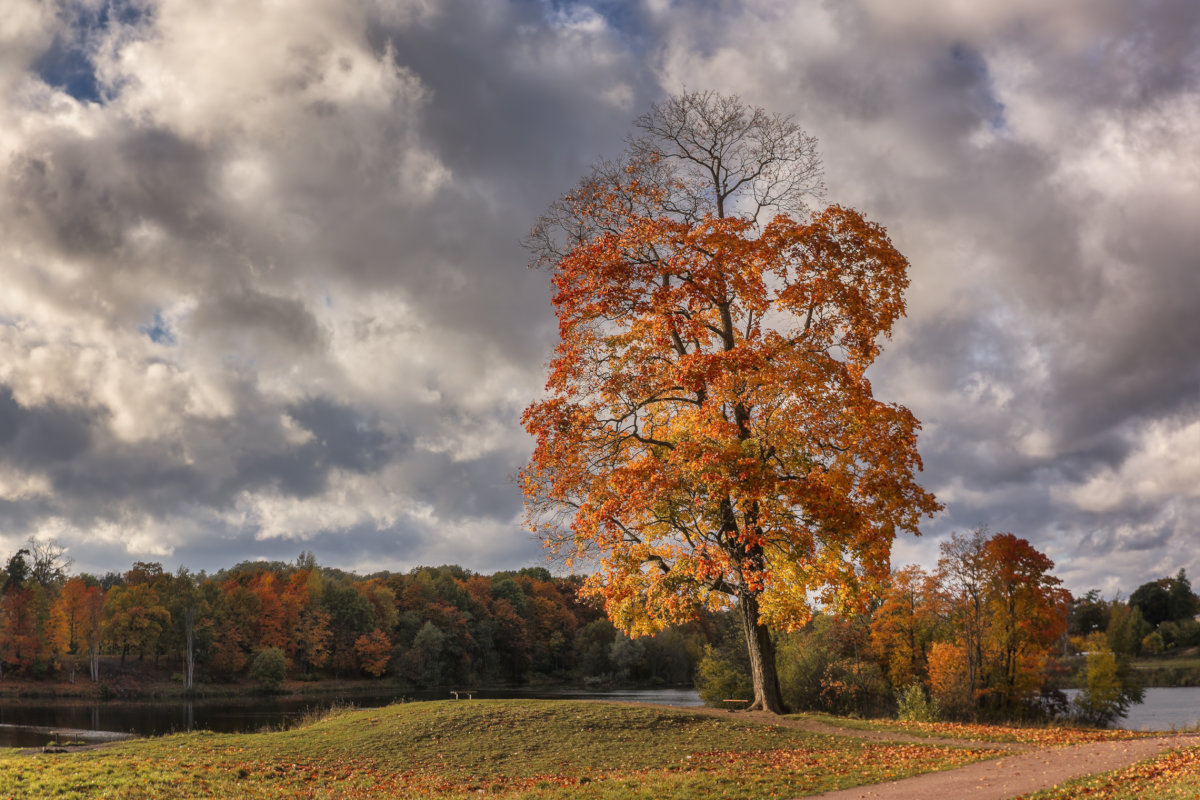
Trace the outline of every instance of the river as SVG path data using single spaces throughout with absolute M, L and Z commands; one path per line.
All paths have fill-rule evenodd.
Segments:
M 1169 688 L 1146 688 L 1143 703 L 1133 706 L 1124 720 L 1120 721 L 1117 727 L 1133 730 L 1168 730 L 1190 728 L 1200 725 L 1200 687 L 1173 687 Z

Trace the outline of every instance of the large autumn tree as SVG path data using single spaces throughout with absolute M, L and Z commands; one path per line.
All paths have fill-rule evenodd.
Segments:
M 641 117 L 620 161 L 602 163 L 543 216 L 529 240 L 537 263 L 551 270 L 561 340 L 550 364 L 546 396 L 526 409 L 523 422 L 537 442 L 522 476 L 530 523 L 547 541 L 595 567 L 586 590 L 602 598 L 613 622 L 627 633 L 644 634 L 695 616 L 699 609 L 738 606 L 749 650 L 756 708 L 782 711 L 769 627 L 793 629 L 810 618 L 810 601 L 854 603 L 888 576 L 890 546 L 898 531 L 917 532 L 918 520 L 939 506 L 917 483 L 916 419 L 905 408 L 876 400 L 865 374 L 903 309 L 908 265 L 880 226 L 839 205 L 812 212 L 805 203 L 821 194 L 821 167 L 814 140 L 792 120 L 708 91 L 676 95 Z

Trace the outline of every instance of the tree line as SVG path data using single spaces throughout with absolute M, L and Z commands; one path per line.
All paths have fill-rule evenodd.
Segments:
M 103 681 L 102 669 L 120 671 L 135 657 L 142 672 L 148 665 L 174 668 L 183 687 L 272 675 L 272 684 L 287 674 L 299 679 L 392 677 L 416 688 L 445 685 L 472 686 L 550 680 L 639 681 L 687 685 L 708 639 L 704 624 L 666 630 L 649 639 L 632 639 L 617 632 L 600 611 L 579 600 L 579 577 L 553 577 L 544 567 L 482 575 L 454 566 L 415 569 L 406 573 L 382 572 L 366 577 L 319 565 L 309 552 L 293 562 L 248 562 L 214 573 L 168 572 L 158 563 L 135 562 L 125 573 L 71 575 L 62 548 L 34 540 L 11 556 L 0 573 L 0 675 Z
M 102 682 L 102 670 L 119 671 L 131 659 L 175 670 L 182 687 L 246 679 L 392 678 L 415 688 L 573 680 L 695 685 L 714 705 L 753 696 L 745 633 L 736 611 L 708 613 L 689 625 L 667 628 L 650 637 L 632 638 L 618 631 L 595 602 L 581 598 L 582 576 L 555 577 L 542 567 L 480 575 L 453 565 L 361 576 L 317 564 L 308 552 L 293 562 L 246 562 L 210 575 L 138 561 L 123 573 L 71 575 L 62 547 L 33 540 L 6 560 L 0 574 L 0 675 Z M 1097 589 L 1073 599 L 1052 573 L 1054 563 L 1022 537 L 980 529 L 945 541 L 935 570 L 911 566 L 895 570 L 885 588 L 857 614 L 821 612 L 797 631 L 771 631 L 783 700 L 790 709 L 875 715 L 899 711 L 912 718 L 1023 718 L 1073 715 L 1088 721 L 1109 723 L 1142 697 L 1133 658 L 1200 645 L 1199 601 L 1184 571 L 1140 585 L 1127 599 L 1103 599 Z M 1073 686 L 1082 689 L 1071 705 L 1060 690 Z

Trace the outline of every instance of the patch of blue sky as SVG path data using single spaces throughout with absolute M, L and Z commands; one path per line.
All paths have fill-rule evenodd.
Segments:
M 153 316 L 152 321 L 141 326 L 138 330 L 152 341 L 163 346 L 173 346 L 177 344 L 177 340 L 175 334 L 168 323 L 164 320 L 160 311 L 156 311 Z
M 592 0 L 588 2 L 581 2 L 577 0 L 543 0 L 549 15 L 564 14 L 570 14 L 584 9 L 588 9 L 604 18 L 607 24 L 614 29 L 626 31 L 637 26 L 638 20 L 638 4 L 624 0 Z
M 34 73 L 46 83 L 62 90 L 78 100 L 86 102 L 104 102 L 104 96 L 96 74 L 94 56 L 98 40 L 113 25 L 134 26 L 143 22 L 150 14 L 148 5 L 137 0 L 109 0 L 95 7 L 84 3 L 68 2 L 60 15 L 62 26 L 53 39 L 51 45 L 32 66 Z
M 603 19 L 607 27 L 617 33 L 627 46 L 634 47 L 644 38 L 646 21 L 641 3 L 628 0 L 536 0 L 537 4 L 542 7 L 543 16 L 548 20 L 578 18 L 590 11 Z

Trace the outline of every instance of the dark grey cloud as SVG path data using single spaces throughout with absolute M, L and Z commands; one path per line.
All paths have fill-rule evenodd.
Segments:
M 326 344 L 326 336 L 319 322 L 302 301 L 293 298 L 273 296 L 251 288 L 238 289 L 230 292 L 217 292 L 201 301 L 188 320 L 188 325 L 212 340 L 222 341 L 227 351 L 235 351 L 243 347 L 256 351 L 283 351 L 280 355 L 286 358 L 287 351 L 302 352 L 320 351 Z M 267 341 L 242 342 L 247 337 L 258 340 L 265 336 Z
M 0 444 L 4 459 L 16 465 L 36 469 L 70 461 L 85 454 L 92 445 L 92 415 L 84 411 L 62 407 L 56 404 L 27 409 L 15 401 L 10 387 L 0 385 Z

